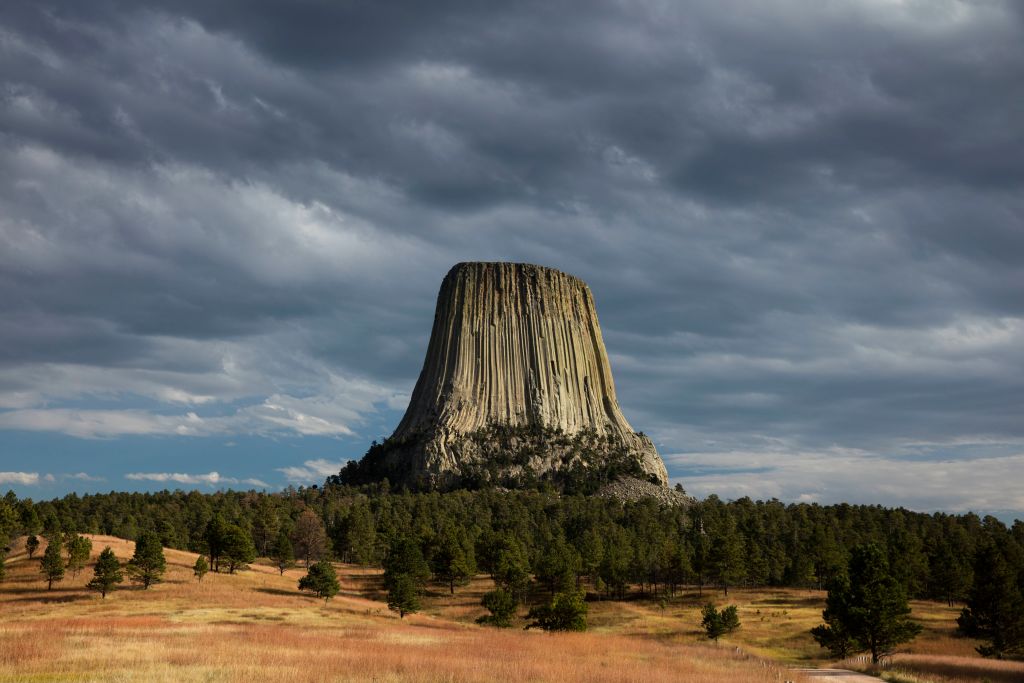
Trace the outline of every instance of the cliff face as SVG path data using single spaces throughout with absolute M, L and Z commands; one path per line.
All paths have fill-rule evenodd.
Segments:
M 667 485 L 667 470 L 648 437 L 635 433 L 618 407 L 612 377 L 591 292 L 584 282 L 560 271 L 527 264 L 499 263 L 461 263 L 452 268 L 442 283 L 426 358 L 405 416 L 377 459 L 393 482 L 416 486 L 450 488 L 472 477 L 499 483 L 510 475 L 543 476 L 562 470 L 631 469 L 632 473 Z

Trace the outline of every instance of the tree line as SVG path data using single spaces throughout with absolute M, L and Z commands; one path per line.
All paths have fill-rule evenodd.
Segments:
M 66 532 L 104 534 L 133 539 L 152 532 L 164 546 L 206 554 L 213 571 L 235 571 L 257 556 L 272 558 L 282 571 L 298 559 L 308 567 L 327 559 L 385 568 L 389 594 L 415 596 L 430 579 L 453 591 L 477 572 L 491 575 L 497 588 L 484 599 L 492 624 L 501 625 L 528 596 L 546 596 L 533 620 L 571 604 L 584 588 L 601 598 L 672 596 L 684 585 L 727 592 L 734 586 L 829 587 L 846 575 L 854 548 L 870 544 L 884 557 L 888 574 L 906 596 L 989 607 L 966 610 L 960 626 L 963 632 L 996 641 L 992 654 L 1016 652 L 1023 628 L 1011 618 L 988 615 L 1024 613 L 1024 522 L 1007 525 L 991 516 L 914 513 L 908 510 L 849 504 L 825 505 L 742 499 L 725 503 L 714 495 L 687 508 L 662 506 L 652 500 L 626 503 L 606 498 L 541 491 L 476 490 L 445 493 L 392 493 L 385 482 L 375 485 L 290 488 L 278 493 L 224 491 L 210 494 L 176 491 L 75 495 L 40 503 L 8 494 L 0 504 L 0 541 L 16 533 L 52 535 Z M 406 568 L 388 570 L 391 562 Z

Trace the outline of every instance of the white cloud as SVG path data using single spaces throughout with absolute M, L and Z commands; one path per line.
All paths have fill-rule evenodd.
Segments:
M 277 471 L 282 472 L 289 481 L 294 482 L 304 482 L 319 481 L 331 475 L 337 474 L 346 461 L 332 461 L 324 459 L 306 460 L 302 466 L 295 466 L 282 468 L 278 468 Z
M 215 471 L 203 474 L 171 473 L 155 472 L 149 473 L 139 472 L 126 474 L 124 478 L 135 481 L 170 482 L 185 484 L 214 486 L 219 485 L 226 485 L 243 484 L 265 488 L 269 488 L 269 484 L 261 480 L 253 478 L 240 479 L 221 475 Z
M 41 476 L 36 472 L 0 472 L 0 484 L 9 484 L 36 485 L 40 482 Z M 41 478 L 48 481 L 52 480 L 52 475 L 47 475 Z
M 89 482 L 98 482 L 107 480 L 103 477 L 90 475 L 84 472 L 79 472 L 77 473 L 65 475 L 66 478 Z
M 672 465 L 690 472 L 672 479 L 681 483 L 691 494 L 703 497 L 713 493 L 727 500 L 747 496 L 752 498 L 809 501 L 828 503 L 844 501 L 853 503 L 897 505 L 923 511 L 940 509 L 952 512 L 975 510 L 1024 510 L 1024 490 L 1009 483 L 1017 481 L 1024 468 L 1024 453 L 1016 452 L 1001 456 L 932 460 L 891 458 L 856 449 L 834 447 L 820 451 L 732 451 L 677 454 L 666 458 Z

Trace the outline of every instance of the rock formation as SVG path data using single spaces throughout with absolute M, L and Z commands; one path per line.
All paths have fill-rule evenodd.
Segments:
M 532 484 L 548 479 L 577 488 L 590 481 L 594 486 L 620 475 L 636 476 L 667 486 L 666 468 L 649 438 L 633 431 L 619 407 L 591 292 L 582 280 L 556 270 L 527 264 L 474 262 L 456 264 L 442 281 L 425 361 L 403 420 L 390 439 L 371 448 L 364 460 L 343 470 L 341 478 L 355 484 L 382 478 L 414 488 L 442 488 L 480 484 L 511 486 Z

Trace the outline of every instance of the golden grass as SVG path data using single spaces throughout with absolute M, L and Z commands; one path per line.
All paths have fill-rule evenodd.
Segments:
M 29 561 L 20 542 L 10 556 L 8 580 L 0 586 L 0 681 L 281 681 L 445 681 L 460 683 L 508 680 L 666 683 L 673 681 L 758 683 L 799 678 L 768 662 L 737 651 L 733 646 L 695 643 L 691 633 L 684 630 L 630 633 L 610 623 L 611 605 L 596 608 L 596 620 L 610 622 L 582 635 L 490 630 L 467 623 L 481 608 L 464 604 L 443 605 L 444 593 L 431 598 L 429 612 L 400 620 L 379 601 L 377 572 L 341 566 L 342 593 L 328 604 L 297 592 L 296 583 L 303 570 L 291 570 L 281 577 L 271 567 L 254 565 L 252 570 L 234 576 L 211 574 L 199 585 L 190 573 L 195 554 L 169 550 L 166 581 L 146 591 L 132 587 L 116 591 L 104 599 L 84 589 L 92 567 L 47 591 L 38 573 L 38 561 Z M 130 557 L 134 544 L 117 538 L 93 536 L 94 558 L 108 544 L 122 560 Z M 452 609 L 461 615 L 458 621 L 442 614 Z M 486 588 L 482 578 L 469 592 Z
M 1019 683 L 1024 680 L 1024 662 L 986 659 L 978 657 L 936 654 L 898 654 L 893 657 L 891 662 L 882 668 L 873 667 L 862 661 L 851 660 L 845 663 L 848 668 L 872 673 L 895 683 L 973 683 L 986 680 L 992 683 Z

